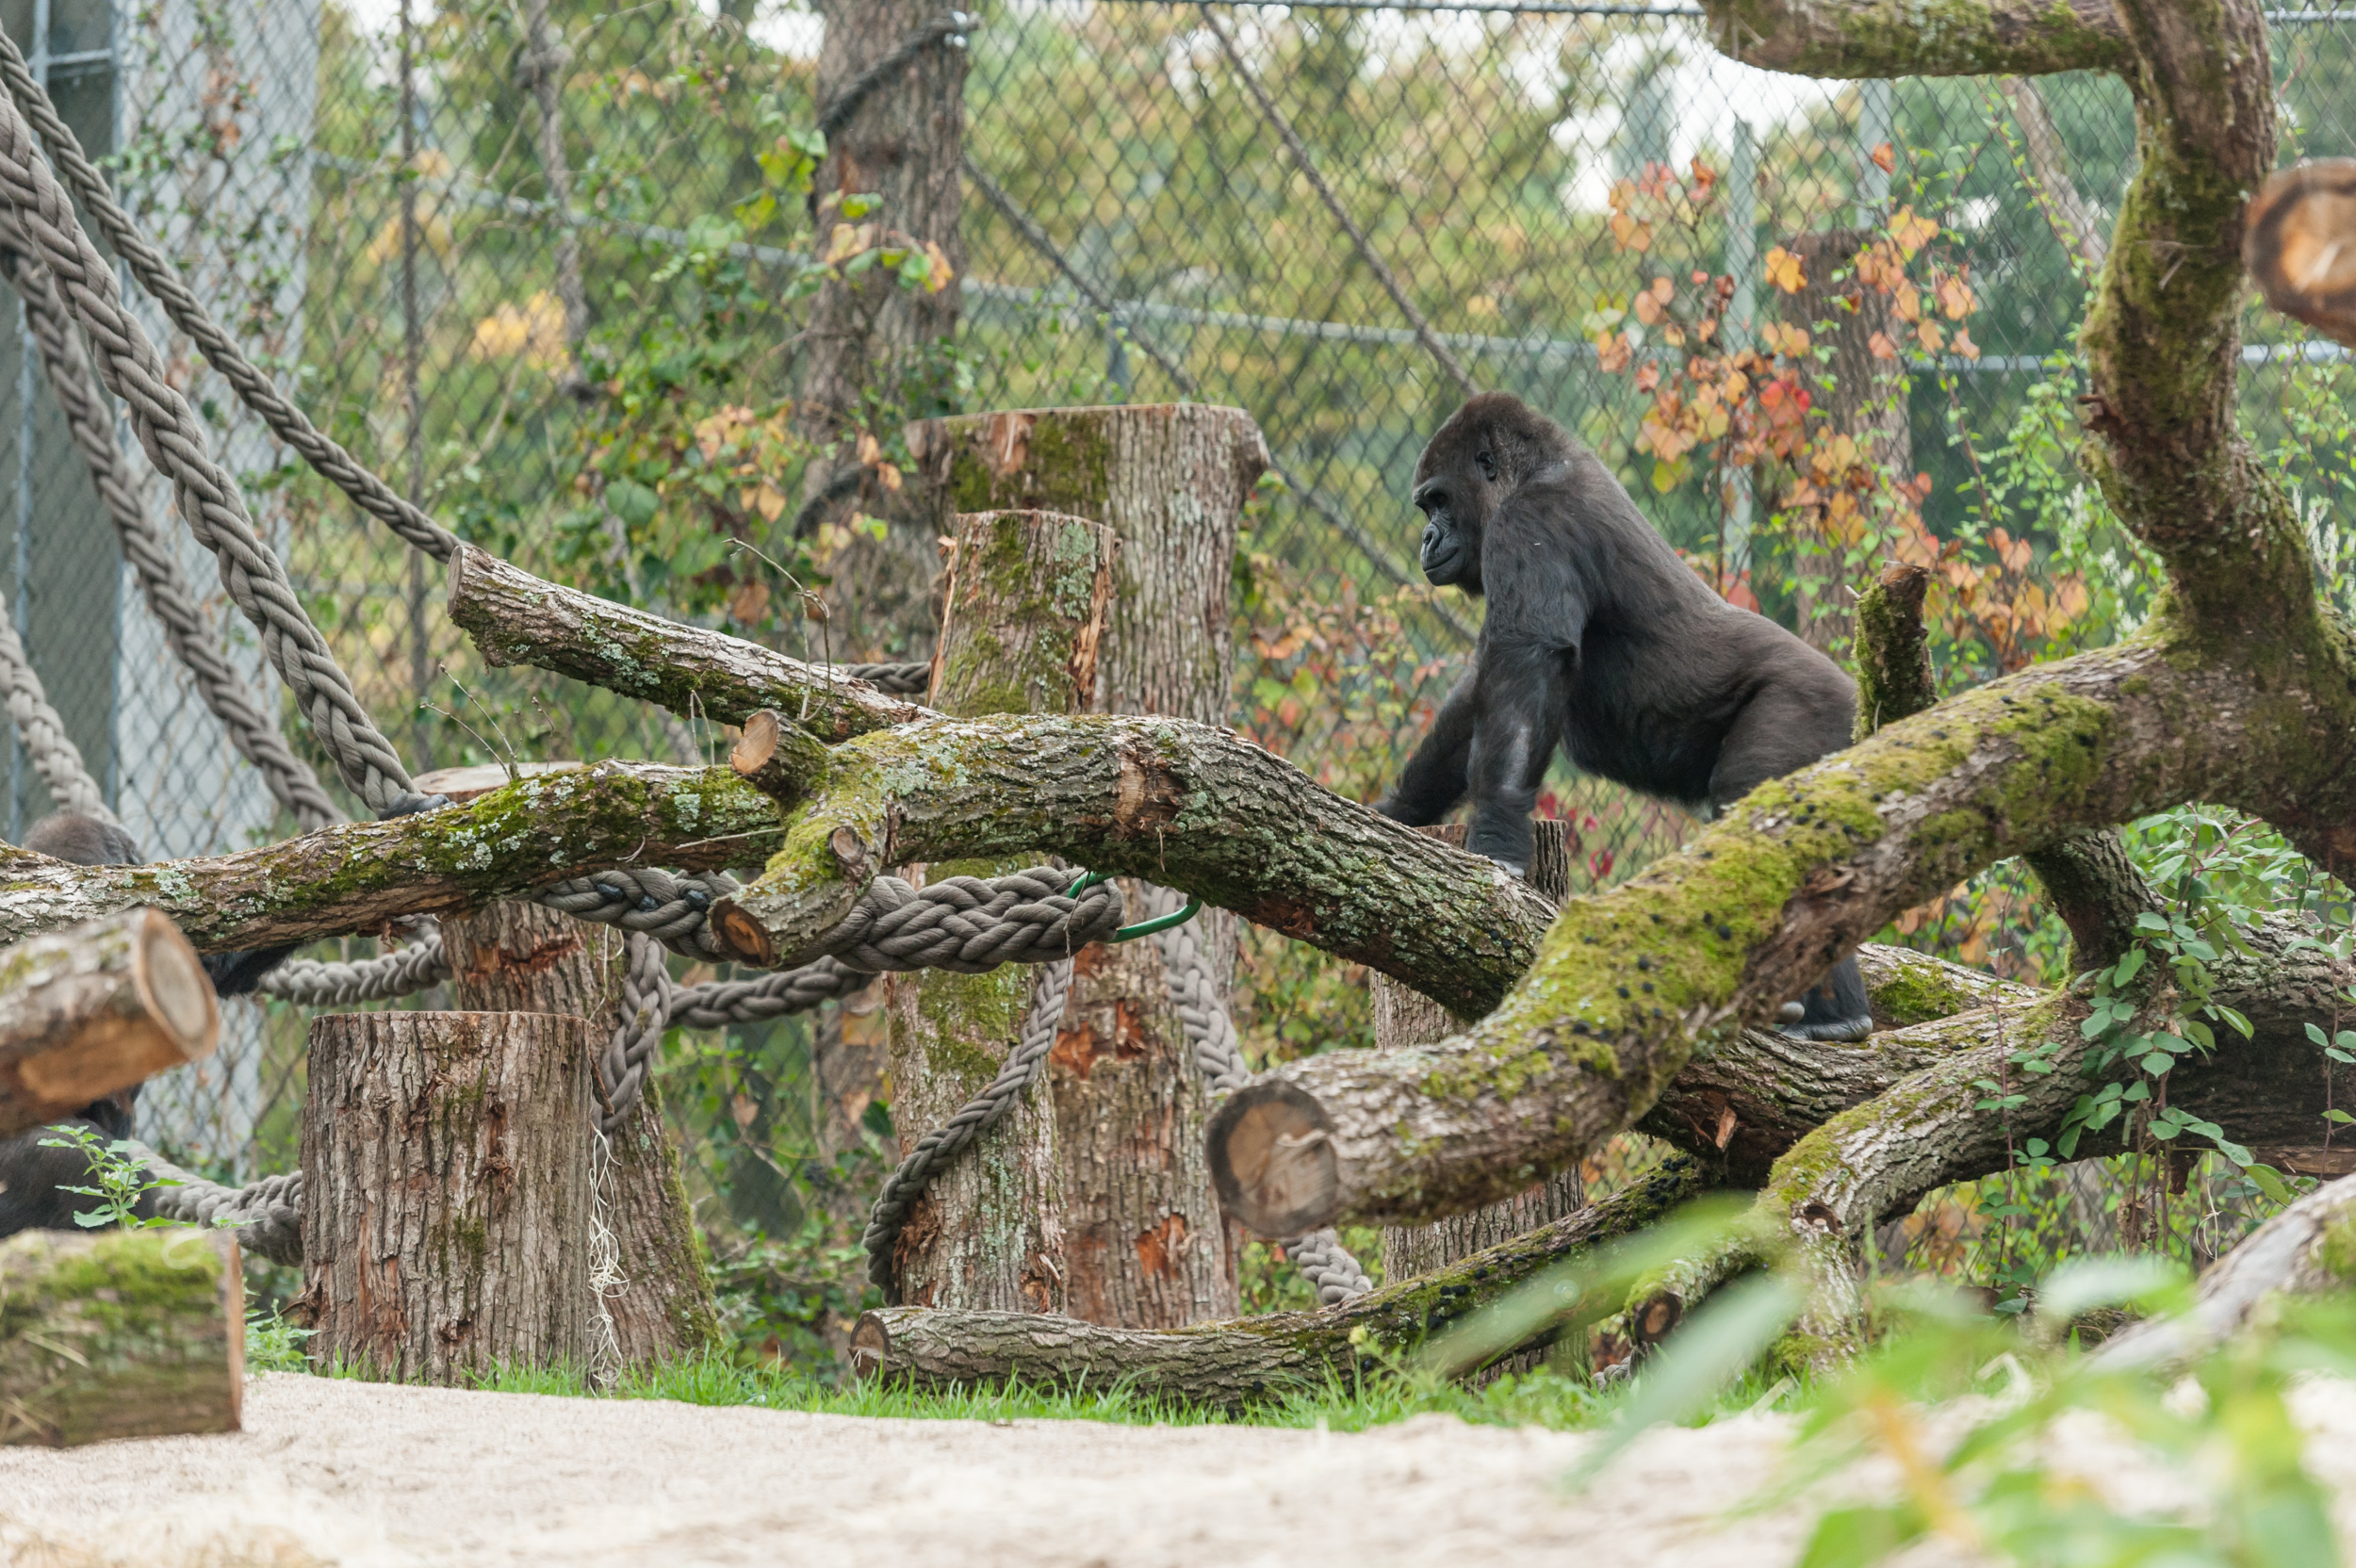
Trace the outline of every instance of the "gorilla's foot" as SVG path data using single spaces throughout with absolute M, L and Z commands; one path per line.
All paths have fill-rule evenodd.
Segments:
M 1793 1001 L 1783 1004 L 1779 1011 L 1779 1020 L 1782 1024 L 1787 1025 L 1798 1023 L 1806 1017 L 1806 1007 L 1803 1002 Z
M 1870 1015 L 1854 1018 L 1815 1022 L 1800 1022 L 1792 1017 L 1797 1004 L 1787 1004 L 1784 1010 L 1786 1021 L 1778 1025 L 1779 1032 L 1795 1038 L 1855 1043 L 1867 1039 L 1873 1032 L 1873 1022 Z

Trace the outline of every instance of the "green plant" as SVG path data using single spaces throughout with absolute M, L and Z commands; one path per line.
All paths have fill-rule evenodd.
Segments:
M 148 1228 L 171 1226 L 176 1222 L 164 1217 L 140 1217 L 137 1213 L 138 1200 L 148 1191 L 181 1184 L 176 1179 L 157 1175 L 137 1157 L 134 1145 L 126 1140 L 107 1140 L 88 1124 L 65 1123 L 47 1130 L 58 1135 L 41 1137 L 41 1147 L 79 1150 L 87 1162 L 87 1175 L 95 1185 L 60 1185 L 60 1190 L 97 1200 L 95 1208 L 75 1212 L 75 1225 L 90 1229 L 115 1227 Z
M 313 1370 L 303 1347 L 317 1331 L 297 1326 L 284 1319 L 280 1304 L 273 1302 L 266 1309 L 257 1305 L 247 1310 L 244 1356 L 248 1371 L 302 1373 Z

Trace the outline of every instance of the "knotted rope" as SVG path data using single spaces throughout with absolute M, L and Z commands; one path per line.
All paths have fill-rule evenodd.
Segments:
M 114 273 L 78 222 L 68 196 L 35 146 L 32 129 L 12 102 L 0 103 L 0 195 L 56 283 L 61 301 L 90 340 L 99 377 L 128 407 L 135 431 L 151 460 L 172 483 L 183 521 L 216 556 L 224 588 L 260 632 L 263 647 L 347 782 L 378 813 L 413 809 L 423 803 L 388 741 L 372 723 L 325 641 L 303 609 L 282 565 L 255 531 L 235 480 L 209 454 L 203 427 L 136 318 L 123 308 Z M 0 50 L 0 67 L 14 50 Z
M 244 355 L 177 275 L 171 262 L 143 236 L 65 123 L 11 38 L 0 30 L 0 76 L 23 119 L 28 120 L 76 197 L 143 288 L 161 303 L 173 325 L 194 342 L 203 355 L 278 436 L 362 507 L 439 563 L 448 561 L 456 538 L 396 492 L 319 431 Z
M 872 663 L 854 663 L 830 667 L 832 674 L 865 681 L 889 694 L 899 695 L 923 696 L 930 688 L 931 665 L 929 662 L 910 662 Z

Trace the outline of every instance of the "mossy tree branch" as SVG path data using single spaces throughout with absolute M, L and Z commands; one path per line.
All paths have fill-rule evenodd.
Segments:
M 132 866 L 83 867 L 0 845 L 0 941 L 12 941 L 141 905 L 161 910 L 203 951 L 258 947 L 371 931 L 404 914 L 465 914 L 499 899 L 523 896 L 618 861 L 708 870 L 755 861 L 781 832 L 778 802 L 728 771 L 609 762 L 534 775 L 461 805 L 382 822 L 344 824 L 237 855 Z
M 1931 5 L 1906 0 L 1703 0 L 1711 41 L 1726 56 L 1761 68 L 1830 79 L 1855 79 L 1922 75 L 2034 75 L 2070 71 L 2120 69 L 2129 57 L 2125 32 L 2107 0 L 1938 0 Z

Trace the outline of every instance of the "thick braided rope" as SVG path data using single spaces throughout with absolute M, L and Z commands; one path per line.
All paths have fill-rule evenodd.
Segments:
M 30 762 L 58 808 L 86 815 L 110 825 L 120 825 L 55 708 L 51 705 L 4 604 L 0 601 L 0 687 L 5 687 L 5 701 Z
M 1019 1040 L 993 1082 L 957 1111 L 943 1126 L 925 1135 L 889 1179 L 875 1206 L 861 1242 L 868 1256 L 868 1278 L 884 1291 L 889 1303 L 898 1304 L 893 1253 L 909 1207 L 938 1174 L 966 1151 L 983 1132 L 997 1122 L 1036 1081 L 1055 1040 L 1070 992 L 1072 966 L 1068 958 L 1037 969 L 1032 1002 L 1024 1017 Z
M 1231 1016 L 1219 1003 L 1215 981 L 1195 923 L 1187 923 L 1155 934 L 1164 962 L 1168 994 L 1192 1049 L 1193 1061 L 1216 1099 L 1241 1087 L 1251 1077 Z M 1320 1305 L 1331 1306 L 1370 1292 L 1373 1282 L 1330 1227 L 1279 1242 L 1284 1253 L 1316 1291 Z M 1146 895 L 1150 919 L 1179 907 L 1183 895 L 1153 887 Z
M 751 980 L 712 982 L 675 990 L 669 1022 L 690 1028 L 715 1028 L 736 1023 L 754 1023 L 806 1011 L 862 988 L 875 977 L 873 972 L 851 969 L 838 958 L 825 957 L 795 969 L 773 972 Z
M 295 756 L 244 678 L 229 663 L 170 546 L 123 468 L 110 410 L 47 270 L 35 258 L 12 214 L 0 211 L 0 269 L 20 295 L 49 381 L 115 531 L 121 551 L 133 569 L 150 612 L 164 629 L 168 645 L 193 678 L 202 701 L 224 727 L 236 748 L 261 772 L 272 794 L 307 831 L 343 819 L 309 766 Z
M 817 119 L 817 129 L 831 142 L 865 100 L 903 67 L 931 47 L 955 40 L 954 46 L 962 47 L 964 35 L 979 23 L 978 17 L 953 11 L 922 26 L 851 81 L 824 106 Z
M 608 1137 L 617 1135 L 628 1117 L 635 1110 L 655 1052 L 671 1020 L 675 991 L 669 980 L 663 948 L 656 939 L 634 932 L 626 939 L 627 956 L 615 1025 L 597 1065 L 600 1092 L 599 1131 Z
M 738 885 L 723 872 L 675 874 L 649 867 L 617 867 L 557 884 L 538 896 L 542 905 L 586 921 L 614 925 L 630 933 L 646 935 L 686 956 L 719 962 L 729 956 L 709 930 L 708 914 L 714 902 L 734 892 Z
M 168 316 L 274 433 L 364 509 L 384 521 L 412 546 L 445 563 L 456 546 L 454 536 L 392 490 L 330 437 L 319 432 L 246 357 L 183 283 L 170 261 L 145 238 L 63 122 L 12 39 L 0 30 L 0 74 L 23 117 L 29 120 L 74 192 L 143 288 L 162 304 Z
M 257 535 L 234 479 L 209 456 L 201 421 L 169 379 L 164 362 L 137 321 L 122 305 L 114 273 L 79 224 L 66 192 L 41 156 L 29 126 L 11 102 L 0 102 L 0 201 L 14 210 L 34 249 L 55 278 L 64 304 L 90 339 L 100 378 L 128 407 L 136 432 L 154 465 L 172 482 L 182 519 L 217 558 L 223 586 L 260 632 L 264 649 L 347 781 L 374 811 L 414 809 L 420 801 L 389 742 L 376 728 L 287 580 L 281 563 Z
M 397 951 L 374 958 L 338 962 L 289 958 L 270 971 L 255 988 L 262 995 L 305 1006 L 341 1006 L 404 996 L 449 979 L 450 971 L 437 928 Z
M 144 1144 L 132 1139 L 127 1153 L 155 1175 L 175 1184 L 153 1189 L 158 1214 L 180 1223 L 210 1228 L 223 1220 L 235 1223 L 241 1247 L 274 1262 L 292 1265 L 302 1263 L 301 1235 L 302 1172 L 298 1171 L 266 1177 L 241 1187 L 228 1187 L 205 1179 L 172 1164 Z
M 920 662 L 855 663 L 826 667 L 832 674 L 867 682 L 891 694 L 922 696 L 929 690 L 931 662 Z

